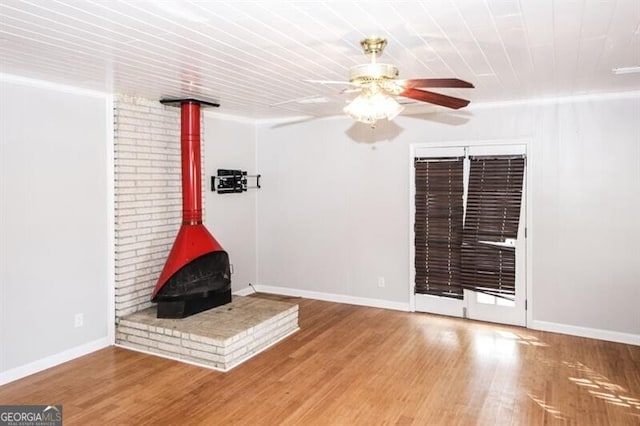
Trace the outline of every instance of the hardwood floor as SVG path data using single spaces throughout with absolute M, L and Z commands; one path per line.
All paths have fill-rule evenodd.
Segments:
M 640 425 L 640 347 L 423 314 L 407 313 L 302 299 L 294 299 L 300 304 L 300 331 L 228 373 L 223 373 L 118 348 L 108 348 L 10 384 L 0 387 L 0 404 L 63 404 L 64 425 L 174 424 L 319 425 L 331 424 L 476 425 Z

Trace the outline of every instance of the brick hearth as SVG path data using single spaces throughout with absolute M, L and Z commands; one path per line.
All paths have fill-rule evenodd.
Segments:
M 150 353 L 225 371 L 230 369 L 298 330 L 298 305 L 284 302 L 251 297 L 234 296 L 231 303 L 182 319 L 157 319 L 155 306 L 118 319 L 116 344 L 123 347 Z

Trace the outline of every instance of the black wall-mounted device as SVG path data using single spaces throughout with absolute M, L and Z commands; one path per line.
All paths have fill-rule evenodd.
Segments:
M 247 191 L 247 189 L 260 189 L 260 174 L 254 175 L 248 175 L 247 171 L 228 169 L 217 169 L 217 176 L 211 176 L 211 190 L 215 192 L 216 191 L 221 194 L 230 193 L 239 193 Z M 248 179 L 255 179 L 255 185 L 251 186 L 248 185 Z

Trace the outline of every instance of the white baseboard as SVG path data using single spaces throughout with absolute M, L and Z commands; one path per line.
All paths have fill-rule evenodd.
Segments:
M 537 320 L 533 320 L 526 326 L 529 328 L 542 331 L 554 332 L 558 333 L 571 335 L 627 344 L 636 345 L 640 346 L 640 335 L 606 330 L 583 327 L 550 322 Z
M 406 312 L 410 311 L 410 303 L 396 302 L 370 298 L 366 298 L 337 294 L 319 292 L 274 286 L 262 285 L 253 285 L 257 291 L 267 293 L 296 297 L 301 297 L 305 298 L 332 302 L 379 308 L 402 311 Z
M 247 296 L 252 294 L 256 292 L 252 287 L 249 286 L 242 289 L 232 292 L 233 295 L 243 296 Z
M 110 346 L 109 336 L 72 348 L 22 366 L 14 368 L 4 372 L 0 372 L 0 386 L 28 376 L 44 370 L 61 364 L 104 348 Z

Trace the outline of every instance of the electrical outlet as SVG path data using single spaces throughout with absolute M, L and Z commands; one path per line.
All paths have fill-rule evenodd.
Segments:
M 378 278 L 378 287 L 380 288 L 384 288 L 385 286 L 385 278 L 381 276 L 379 277 Z
M 234 268 L 233 264 L 230 264 L 230 274 L 234 274 Z
M 76 315 L 75 313 L 74 320 L 75 328 L 79 328 L 83 326 L 83 314 L 81 313 L 77 313 Z

